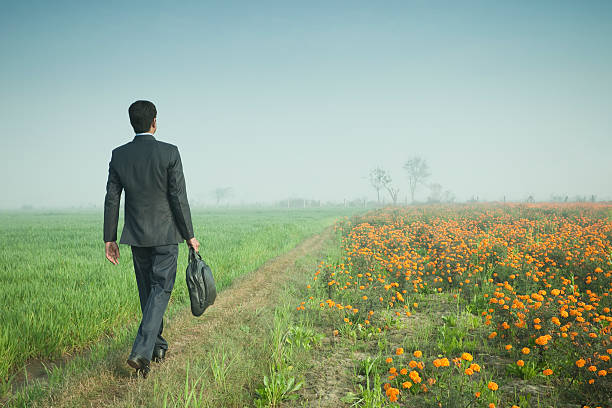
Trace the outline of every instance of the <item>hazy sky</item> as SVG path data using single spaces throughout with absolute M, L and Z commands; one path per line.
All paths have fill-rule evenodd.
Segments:
M 224 185 L 234 188 L 234 202 L 272 201 L 292 196 L 326 200 L 376 196 L 366 177 L 373 167 L 381 166 L 390 172 L 403 200 L 409 190 L 402 164 L 415 153 L 426 158 L 432 170 L 431 179 L 465 200 L 474 194 L 487 199 L 549 198 L 551 194 L 595 194 L 612 199 L 612 1 L 374 1 L 192 1 L 127 1 L 3 1 L 0 13 L 0 192 L 0 207 L 102 205 L 111 149 L 133 139 L 126 108 L 136 99 L 149 99 L 158 106 L 158 139 L 180 146 L 191 203 L 212 202 L 211 190 Z M 416 196 L 423 200 L 429 191 L 421 187 Z

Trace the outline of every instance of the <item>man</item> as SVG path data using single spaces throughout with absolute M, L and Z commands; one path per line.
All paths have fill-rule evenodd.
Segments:
M 146 378 L 150 370 L 150 361 L 163 361 L 169 345 L 162 336 L 164 315 L 174 284 L 177 269 L 178 243 L 185 241 L 198 252 L 199 244 L 194 235 L 180 155 L 176 146 L 156 140 L 153 136 L 157 129 L 155 105 L 148 101 L 140 100 L 133 103 L 128 110 L 131 124 L 136 134 L 132 141 L 113 150 L 109 168 L 104 211 L 104 235 L 106 258 L 115 265 L 119 262 L 119 248 L 116 242 L 121 192 L 125 189 L 125 218 L 120 243 L 131 245 L 134 266 L 142 313 L 142 319 L 127 363 Z

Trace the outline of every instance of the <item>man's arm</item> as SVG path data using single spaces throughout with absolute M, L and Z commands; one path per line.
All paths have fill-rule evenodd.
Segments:
M 189 244 L 194 237 L 191 215 L 186 192 L 186 188 L 181 159 L 178 149 L 174 148 L 168 169 L 168 197 L 170 206 L 177 226 L 182 236 Z
M 109 171 L 106 189 L 106 193 L 104 207 L 104 236 L 106 256 L 108 260 L 114 264 L 118 264 L 119 254 L 119 250 L 116 243 L 119 213 L 120 199 L 123 188 L 118 174 L 113 166 L 113 156 L 109 164 Z

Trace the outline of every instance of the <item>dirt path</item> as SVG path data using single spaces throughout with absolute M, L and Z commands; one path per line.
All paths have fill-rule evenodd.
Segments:
M 219 294 L 214 305 L 209 308 L 202 317 L 194 318 L 188 308 L 174 316 L 165 328 L 164 335 L 170 346 L 166 361 L 162 364 L 152 363 L 152 370 L 146 381 L 135 377 L 132 370 L 125 363 L 129 350 L 122 350 L 110 356 L 97 372 L 84 375 L 72 381 L 42 404 L 46 406 L 62 407 L 83 406 L 99 407 L 104 406 L 130 406 L 142 404 L 142 395 L 138 396 L 140 389 L 149 394 L 145 398 L 151 398 L 151 384 L 182 374 L 184 379 L 185 367 L 188 361 L 198 355 L 204 347 L 209 347 L 205 341 L 224 331 L 228 331 L 228 336 L 238 331 L 245 324 L 244 320 L 238 322 L 237 316 L 248 316 L 251 321 L 261 308 L 273 308 L 273 295 L 283 283 L 283 274 L 290 268 L 294 267 L 299 259 L 321 252 L 325 241 L 331 236 L 331 228 L 322 233 L 308 238 L 288 253 L 268 261 L 257 270 L 239 279 L 229 288 Z

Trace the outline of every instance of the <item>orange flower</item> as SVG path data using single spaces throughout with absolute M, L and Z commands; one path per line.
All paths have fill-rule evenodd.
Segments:
M 400 347 L 401 348 L 397 348 L 396 351 L 396 355 L 402 355 L 404 353 L 404 349 Z
M 421 358 L 422 356 L 422 352 L 418 350 L 416 352 L 415 350 L 413 354 L 415 358 Z
M 411 382 L 407 381 L 406 381 L 402 383 L 402 387 L 407 389 L 411 388 L 413 384 Z
M 394 402 L 398 400 L 399 393 L 399 389 L 391 387 L 390 387 L 386 390 L 386 394 L 389 398 L 390 402 Z
M 449 367 L 450 365 L 450 363 L 448 359 L 447 358 L 444 358 L 440 359 L 435 359 L 433 362 L 434 366 L 437 367 Z
M 545 376 L 549 376 L 553 374 L 553 370 L 551 369 L 545 369 L 543 372 L 543 373 Z
M 549 342 L 548 341 L 553 337 L 549 335 L 544 335 L 539 337 L 535 340 L 536 344 L 541 345 L 545 345 Z
M 487 386 L 490 390 L 495 391 L 498 389 L 498 384 L 492 381 L 490 381 Z
M 527 347 L 523 347 L 525 348 L 522 348 L 521 352 L 526 355 L 530 353 L 530 349 Z
M 586 364 L 586 361 L 585 360 L 581 358 L 582 359 L 580 359 L 576 361 L 576 365 L 581 368 Z
M 461 357 L 464 360 L 469 362 L 473 360 L 473 356 L 470 353 L 464 352 Z
M 392 361 L 393 361 L 391 357 L 389 357 L 385 360 L 387 364 L 392 363 Z

